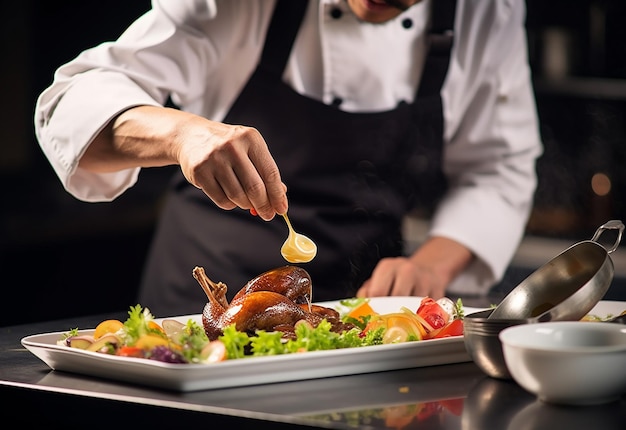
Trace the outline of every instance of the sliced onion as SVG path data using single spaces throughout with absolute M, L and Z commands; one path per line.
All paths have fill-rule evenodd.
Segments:
M 168 338 L 175 342 L 179 342 L 180 337 L 184 332 L 186 325 L 176 320 L 172 319 L 165 319 L 162 323 L 162 327 Z
M 401 307 L 402 311 L 408 315 L 409 315 L 419 323 L 424 329 L 426 333 L 424 333 L 424 334 L 432 332 L 434 329 L 427 321 L 415 312 L 405 307 Z

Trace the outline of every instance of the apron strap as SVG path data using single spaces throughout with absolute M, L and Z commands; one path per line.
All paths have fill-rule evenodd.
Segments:
M 296 36 L 301 25 L 302 20 L 308 4 L 308 0 L 277 0 L 276 6 L 270 23 L 261 57 L 260 63 L 264 69 L 268 70 L 281 76 L 285 68 Z
M 452 46 L 454 38 L 454 23 L 456 7 L 456 0 L 433 0 L 432 7 L 431 24 L 428 37 L 428 51 L 420 84 L 417 95 L 417 97 L 425 97 L 439 95 L 441 89 L 447 73 Z

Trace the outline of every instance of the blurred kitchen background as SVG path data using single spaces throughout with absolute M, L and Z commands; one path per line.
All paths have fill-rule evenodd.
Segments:
M 3 62 L 0 79 L 5 100 L 0 118 L 0 178 L 3 200 L 0 216 L 0 272 L 3 295 L 0 301 L 0 326 L 125 309 L 133 305 L 143 263 L 157 217 L 161 196 L 172 169 L 144 170 L 137 186 L 113 203 L 87 204 L 73 199 L 62 188 L 36 142 L 32 128 L 34 99 L 50 82 L 55 69 L 87 47 L 116 38 L 131 21 L 150 7 L 149 0 L 93 2 L 74 0 L 55 2 L 26 0 L 4 4 L 1 46 Z M 503 295 L 535 269 L 577 241 L 590 239 L 600 225 L 611 219 L 626 220 L 626 27 L 622 22 L 626 14 L 626 2 L 619 0 L 544 1 L 527 0 L 529 52 L 533 72 L 545 152 L 538 165 L 539 181 L 534 210 L 527 228 L 527 235 L 503 282 L 494 288 L 495 295 Z M 606 298 L 626 300 L 626 247 L 622 245 L 611 255 L 615 265 L 615 278 Z M 409 219 L 406 226 L 408 247 L 418 245 L 426 227 L 424 219 Z M 606 236 L 610 245 L 616 239 Z

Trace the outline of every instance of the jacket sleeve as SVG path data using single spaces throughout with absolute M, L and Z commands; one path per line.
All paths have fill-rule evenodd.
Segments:
M 450 188 L 437 210 L 432 221 L 430 234 L 449 237 L 469 247 L 477 257 L 472 265 L 456 279 L 449 289 L 451 293 L 483 294 L 501 279 L 522 238 L 533 203 L 534 193 L 537 184 L 536 161 L 542 152 L 542 147 L 528 61 L 525 27 L 525 4 L 522 0 L 489 1 L 466 1 L 458 3 L 455 40 L 449 72 L 442 90 L 445 131 L 444 171 L 449 179 Z
M 163 105 L 170 96 L 175 102 L 193 105 L 193 97 L 203 93 L 206 82 L 201 71 L 210 70 L 211 56 L 211 47 L 207 38 L 199 37 L 194 25 L 199 26 L 202 20 L 210 20 L 215 14 L 215 2 L 208 0 L 161 0 L 153 2 L 153 8 L 134 22 L 116 41 L 104 43 L 86 50 L 56 71 L 53 82 L 38 98 L 35 108 L 34 128 L 39 144 L 65 189 L 76 198 L 89 202 L 113 200 L 136 183 L 140 169 L 136 168 L 113 173 L 99 174 L 88 172 L 78 167 L 80 158 L 97 133 L 116 116 L 125 110 L 138 105 Z

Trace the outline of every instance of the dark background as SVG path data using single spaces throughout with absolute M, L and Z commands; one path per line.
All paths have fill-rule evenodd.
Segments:
M 0 213 L 0 264 L 3 294 L 0 300 L 0 326 L 42 320 L 127 309 L 134 301 L 145 255 L 150 242 L 164 187 L 173 169 L 148 169 L 143 172 L 138 185 L 114 202 L 91 204 L 78 201 L 65 192 L 39 148 L 33 133 L 33 108 L 37 95 L 50 84 L 55 69 L 88 47 L 117 38 L 130 22 L 150 7 L 148 0 L 93 2 L 71 0 L 63 2 L 25 0 L 11 3 L 11 14 L 3 3 L 1 82 L 4 96 L 0 128 L 0 179 L 3 201 Z M 535 208 L 527 229 L 528 236 L 571 241 L 589 239 L 598 226 L 610 219 L 625 219 L 626 145 L 626 32 L 622 21 L 626 13 L 626 2 L 619 0 L 603 1 L 527 0 L 529 53 L 533 70 L 545 152 L 538 166 L 540 179 Z M 602 197 L 592 192 L 591 177 L 599 172 L 611 181 L 612 189 Z M 528 273 L 512 269 L 506 280 L 507 285 L 514 285 Z

